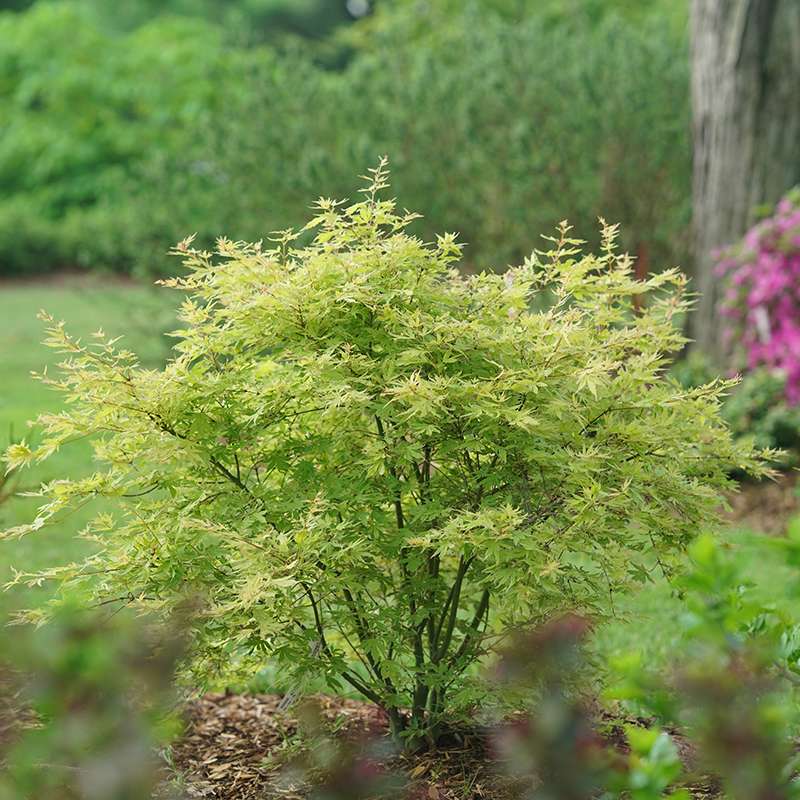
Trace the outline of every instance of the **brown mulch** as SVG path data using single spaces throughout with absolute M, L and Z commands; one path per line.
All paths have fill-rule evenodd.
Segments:
M 726 519 L 735 524 L 770 535 L 779 535 L 785 532 L 788 520 L 800 512 L 800 497 L 798 497 L 798 479 L 800 472 L 793 471 L 780 474 L 776 480 L 765 480 L 758 482 L 743 482 L 737 493 L 733 493 L 727 498 L 731 508 L 726 514 Z
M 212 800 L 251 800 L 269 798 L 288 800 L 306 800 L 311 786 L 286 767 L 292 763 L 293 748 L 298 749 L 298 722 L 293 716 L 280 710 L 281 697 L 274 695 L 210 694 L 188 705 L 186 734 L 172 747 L 172 762 L 182 776 L 183 791 L 190 798 L 208 798 Z M 387 755 L 385 765 L 409 779 L 403 796 L 414 800 L 506 800 L 513 796 L 513 784 L 494 771 L 485 738 L 473 734 L 436 751 L 411 755 Z M 369 703 L 323 696 L 316 698 L 323 720 L 340 740 L 364 741 L 382 737 L 387 743 L 388 727 L 383 713 Z M 624 730 L 624 724 L 647 724 L 644 720 L 617 718 L 603 711 L 598 718 L 599 731 L 608 743 L 623 753 L 628 751 Z M 712 800 L 719 797 L 719 787 L 712 779 L 696 778 L 689 787 L 694 800 Z M 694 771 L 696 758 L 691 746 L 678 732 L 670 731 L 688 770 Z
M 238 796 L 245 800 L 252 797 L 260 797 L 269 783 L 271 773 L 262 766 L 267 754 L 279 749 L 292 730 L 277 713 L 279 698 L 274 696 L 229 695 L 211 694 L 188 704 L 186 733 L 172 748 L 172 761 L 185 778 L 189 797 L 218 798 Z
M 291 761 L 299 727 L 291 712 L 279 711 L 280 697 L 275 695 L 210 694 L 188 705 L 186 734 L 172 747 L 171 760 L 182 777 L 183 788 L 189 798 L 209 798 L 215 800 L 250 800 L 266 798 L 302 799 L 307 797 L 309 786 L 296 779 L 286 767 Z M 388 756 L 388 768 L 408 776 L 408 796 L 416 800 L 464 800 L 468 798 L 500 800 L 504 796 L 500 777 L 494 776 L 484 740 L 467 737 L 433 753 Z M 383 737 L 388 742 L 388 724 L 382 712 L 369 703 L 332 697 L 316 697 L 323 721 L 336 731 L 336 739 L 368 740 Z

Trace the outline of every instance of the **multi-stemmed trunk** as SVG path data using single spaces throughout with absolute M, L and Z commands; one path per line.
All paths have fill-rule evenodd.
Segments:
M 429 590 L 423 598 L 413 591 L 409 580 L 404 601 L 408 603 L 407 618 L 412 620 L 422 616 L 422 622 L 407 628 L 405 645 L 413 655 L 413 684 L 401 692 L 383 671 L 379 660 L 372 655 L 367 643 L 373 635 L 359 605 L 358 598 L 347 588 L 342 595 L 349 613 L 350 628 L 354 637 L 352 643 L 366 667 L 367 677 L 348 667 L 339 673 L 351 687 L 386 711 L 392 736 L 407 749 L 435 745 L 443 730 L 442 722 L 446 705 L 448 682 L 443 682 L 440 675 L 445 674 L 452 680 L 464 672 L 481 653 L 482 640 L 488 623 L 490 598 L 489 590 L 483 590 L 473 608 L 471 618 L 464 631 L 458 631 L 458 611 L 463 608 L 463 589 L 468 572 L 476 556 L 461 556 L 448 590 L 440 572 L 439 557 L 430 551 L 425 563 L 431 587 L 436 587 L 439 591 Z M 328 640 L 325 610 L 311 587 L 306 585 L 305 590 L 311 603 L 321 654 L 331 657 L 332 653 Z M 398 698 L 410 697 L 410 705 L 405 708 Z M 406 574 L 405 558 L 401 553 L 400 569 Z

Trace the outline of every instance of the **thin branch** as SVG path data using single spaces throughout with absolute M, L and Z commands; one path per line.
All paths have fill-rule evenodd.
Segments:
M 436 638 L 436 650 L 432 658 L 434 663 L 438 663 L 447 651 L 452 640 L 458 613 L 460 597 L 464 578 L 469 568 L 475 559 L 474 555 L 465 560 L 462 554 L 454 582 L 448 599 L 439 622 Z M 444 638 L 440 641 L 440 637 L 445 618 L 447 622 Z
M 463 640 L 451 663 L 455 665 L 466 653 L 472 642 L 477 640 L 480 623 L 485 615 L 488 624 L 489 597 L 491 597 L 487 588 L 482 594 L 481 598 L 475 612 L 473 619 Z

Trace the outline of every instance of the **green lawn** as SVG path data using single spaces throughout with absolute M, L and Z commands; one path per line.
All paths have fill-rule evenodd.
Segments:
M 172 327 L 172 311 L 179 298 L 173 291 L 146 286 L 76 278 L 48 283 L 0 283 L 0 302 L 3 324 L 0 328 L 0 449 L 4 448 L 9 436 L 35 438 L 35 430 L 29 430 L 27 422 L 43 412 L 57 410 L 63 402 L 57 394 L 31 377 L 31 370 L 53 369 L 59 359 L 58 354 L 41 344 L 45 324 L 36 317 L 40 309 L 66 321 L 70 332 L 83 336 L 102 327 L 109 335 L 125 335 L 125 345 L 138 353 L 143 361 L 153 364 L 163 360 L 170 342 L 162 333 Z M 85 550 L 86 544 L 74 536 L 98 508 L 86 507 L 63 521 L 56 529 L 47 529 L 18 541 L 0 543 L 0 584 L 6 584 L 13 568 L 28 571 L 56 565 L 77 557 Z M 40 467 L 24 471 L 21 476 L 21 488 L 34 489 L 40 482 L 68 474 L 79 474 L 91 468 L 89 444 L 78 442 L 65 449 Z M 30 520 L 37 506 L 37 498 L 16 498 L 0 507 L 0 527 L 4 528 Z M 15 591 L 0 595 L 0 610 L 29 601 L 32 591 Z
M 685 608 L 671 586 L 662 579 L 617 602 L 618 618 L 602 627 L 596 634 L 595 642 L 602 661 L 610 656 L 631 651 L 642 652 L 645 663 L 662 664 L 674 663 L 681 630 L 680 620 Z M 734 529 L 723 529 L 719 533 L 740 573 L 751 586 L 754 599 L 783 608 L 792 608 L 794 597 L 790 590 L 790 584 L 798 578 L 781 558 L 778 551 L 764 546 L 764 534 Z

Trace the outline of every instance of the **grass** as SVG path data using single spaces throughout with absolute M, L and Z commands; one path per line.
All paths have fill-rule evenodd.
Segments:
M 686 612 L 675 588 L 665 580 L 659 580 L 620 600 L 618 604 L 618 618 L 608 623 L 596 632 L 594 643 L 600 663 L 606 663 L 610 657 L 631 652 L 642 653 L 643 662 L 657 666 L 673 664 L 678 656 L 681 630 L 681 616 Z M 790 589 L 797 576 L 775 548 L 765 547 L 764 534 L 746 530 L 727 528 L 718 533 L 739 573 L 749 585 L 754 600 L 781 608 L 791 608 L 796 598 Z
M 31 371 L 52 370 L 59 360 L 58 354 L 41 344 L 45 324 L 36 317 L 40 309 L 66 321 L 70 332 L 82 337 L 102 327 L 109 335 L 125 335 L 125 345 L 139 354 L 143 362 L 153 364 L 163 360 L 169 346 L 163 332 L 171 328 L 172 312 L 178 298 L 173 292 L 144 285 L 115 283 L 87 278 L 74 278 L 45 283 L 0 283 L 0 303 L 4 324 L 0 330 L 0 450 L 4 448 L 10 436 L 35 438 L 35 428 L 30 430 L 27 423 L 41 413 L 57 410 L 62 406 L 61 397 L 31 377 Z M 86 552 L 87 544 L 75 535 L 98 509 L 87 507 L 67 518 L 56 528 L 47 529 L 19 540 L 0 543 L 0 585 L 6 584 L 13 567 L 27 572 L 73 561 Z M 34 490 L 39 483 L 69 474 L 80 475 L 91 469 L 91 450 L 88 442 L 76 442 L 39 467 L 24 471 L 20 476 L 20 489 Z M 16 497 L 0 507 L 0 529 L 30 521 L 37 507 L 37 498 Z M 11 606 L 29 603 L 33 596 L 47 590 L 44 586 L 41 590 L 17 589 L 0 595 L 0 616 Z

